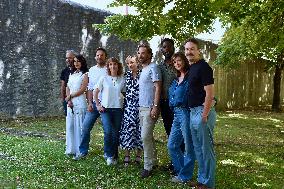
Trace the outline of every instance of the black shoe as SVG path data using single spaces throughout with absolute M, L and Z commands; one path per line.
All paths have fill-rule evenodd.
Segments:
M 170 175 L 175 176 L 179 175 L 178 174 L 175 170 L 171 170 L 173 171 L 170 171 Z
M 146 178 L 150 176 L 151 175 L 151 171 L 144 169 L 141 171 L 141 178 Z
M 171 171 L 174 171 L 174 167 L 172 163 L 170 163 L 167 165 L 167 169 Z

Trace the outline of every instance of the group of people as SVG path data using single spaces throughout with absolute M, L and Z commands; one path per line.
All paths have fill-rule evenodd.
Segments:
M 140 177 L 145 178 L 150 176 L 157 165 L 157 154 L 153 132 L 155 125 L 160 113 L 162 117 L 165 129 L 168 136 L 168 151 L 175 175 L 170 181 L 178 183 L 185 183 L 198 188 L 215 188 L 215 171 L 216 161 L 213 146 L 213 131 L 216 119 L 216 113 L 214 107 L 214 81 L 212 68 L 201 57 L 199 44 L 197 40 L 193 38 L 185 42 L 185 52 L 175 52 L 173 39 L 165 38 L 161 43 L 161 50 L 165 58 L 160 64 L 152 62 L 152 50 L 148 44 L 142 43 L 138 46 L 136 55 L 127 57 L 126 62 L 129 70 L 124 74 L 123 64 L 116 58 L 107 58 L 107 51 L 103 48 L 97 48 L 95 57 L 97 64 L 88 70 L 85 58 L 81 55 L 77 55 L 74 51 L 66 51 L 66 59 L 68 66 L 61 73 L 61 91 L 63 103 L 66 108 L 66 154 L 77 159 L 86 157 L 89 151 L 90 133 L 97 119 L 101 116 L 104 134 L 104 156 L 107 165 L 117 164 L 119 147 L 125 151 L 124 165 L 128 166 L 131 161 L 130 151 L 136 150 L 135 163 L 141 163 L 143 154 L 144 166 Z M 193 181 L 194 164 L 197 159 L 198 165 L 197 183 Z

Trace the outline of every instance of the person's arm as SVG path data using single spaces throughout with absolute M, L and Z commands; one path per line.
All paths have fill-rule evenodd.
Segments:
M 93 110 L 93 90 L 88 90 L 87 93 L 87 100 L 88 104 L 87 102 L 88 105 L 87 110 L 90 112 L 94 111 Z
M 87 88 L 88 82 L 88 75 L 86 74 L 85 73 L 82 84 L 81 85 L 79 90 L 71 94 L 70 95 L 70 91 L 68 94 L 66 98 L 69 100 L 75 97 L 79 96 L 85 92 Z
M 101 104 L 99 100 L 99 91 L 100 93 L 103 89 L 104 78 L 106 77 L 101 77 L 98 82 L 94 89 L 93 97 L 95 101 L 97 110 L 100 112 L 103 112 L 104 111 L 104 107 Z
M 73 107 L 73 104 L 71 100 L 71 99 L 68 98 L 70 95 L 70 90 L 68 86 L 66 88 L 66 93 L 67 97 L 66 96 L 65 101 L 67 101 L 68 108 L 69 106 L 72 110 Z
M 158 108 L 160 100 L 162 86 L 162 82 L 160 81 L 155 81 L 154 84 L 155 89 L 154 98 L 154 102 L 153 106 L 151 110 L 150 116 L 153 118 L 157 118 L 159 114 L 159 110 Z
M 64 80 L 61 80 L 61 91 L 60 89 L 61 93 L 61 97 L 62 101 L 64 101 L 66 97 L 66 84 Z
M 96 107 L 99 112 L 103 112 L 104 111 L 104 107 L 102 107 L 101 103 L 99 101 L 98 95 L 100 91 L 99 88 L 96 88 L 94 92 L 94 99 L 96 103 Z
M 202 115 L 202 120 L 203 122 L 207 122 L 208 115 L 211 107 L 212 106 L 212 102 L 214 99 L 214 85 L 212 84 L 210 85 L 204 86 L 204 89 L 206 93 L 205 99 L 203 112 Z

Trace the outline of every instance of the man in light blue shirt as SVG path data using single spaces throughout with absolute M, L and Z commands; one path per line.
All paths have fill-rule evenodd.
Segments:
M 159 115 L 159 110 L 158 108 L 160 100 L 161 88 L 161 74 L 158 65 L 154 63 L 151 63 L 152 55 L 152 49 L 148 45 L 142 44 L 138 46 L 138 51 L 137 53 L 138 59 L 142 66 L 142 71 L 140 75 L 139 81 L 139 114 L 141 129 L 141 136 L 143 144 L 144 152 L 144 168 L 141 172 L 141 178 L 145 178 L 150 176 L 153 168 L 157 162 L 157 158 L 155 144 L 153 134 L 154 127 Z

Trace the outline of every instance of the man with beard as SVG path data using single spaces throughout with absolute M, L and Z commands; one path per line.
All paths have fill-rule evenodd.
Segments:
M 145 178 L 150 176 L 152 172 L 153 167 L 157 164 L 157 156 L 154 138 L 153 133 L 154 127 L 159 115 L 159 108 L 158 110 L 160 100 L 161 88 L 161 74 L 157 64 L 151 63 L 152 55 L 152 50 L 149 45 L 143 44 L 138 45 L 138 51 L 137 53 L 138 59 L 142 66 L 142 71 L 138 82 L 139 84 L 139 114 L 141 130 L 141 136 L 143 144 L 144 154 L 144 168 L 141 172 L 141 178 Z
M 107 55 L 106 50 L 103 48 L 97 48 L 96 50 L 96 54 L 95 59 L 97 63 L 96 65 L 90 68 L 88 76 L 89 81 L 88 82 L 87 101 L 88 103 L 87 112 L 84 119 L 82 126 L 82 139 L 81 143 L 79 147 L 80 153 L 78 159 L 84 157 L 88 154 L 90 138 L 90 133 L 97 119 L 100 115 L 99 111 L 97 110 L 95 102 L 93 98 L 93 91 L 96 87 L 96 85 L 100 78 L 107 75 L 106 63 L 106 59 Z
M 214 93 L 214 85 L 213 70 L 204 59 L 201 59 L 200 54 L 199 42 L 195 39 L 189 39 L 185 44 L 185 54 L 190 63 L 190 67 L 188 75 L 189 91 L 189 95 L 188 100 L 190 111 L 190 126 L 195 155 L 198 162 L 198 176 L 197 180 L 199 184 L 197 188 L 204 189 L 211 188 L 215 188 L 215 173 L 216 161 L 213 143 L 213 130 L 215 125 L 216 119 L 216 113 L 214 107 L 211 106 L 215 104 Z M 177 177 L 176 181 L 180 180 L 184 182 L 190 180 L 192 175 L 191 173 L 181 173 Z M 194 154 L 192 154 L 192 158 L 194 158 Z
M 61 97 L 63 105 L 63 110 L 64 108 L 65 117 L 67 114 L 67 102 L 65 101 L 66 95 L 66 89 L 69 78 L 69 76 L 71 72 L 71 68 L 74 61 L 74 58 L 76 54 L 75 51 L 71 50 L 67 50 L 66 53 L 66 68 L 62 70 L 60 77 L 61 83 Z

